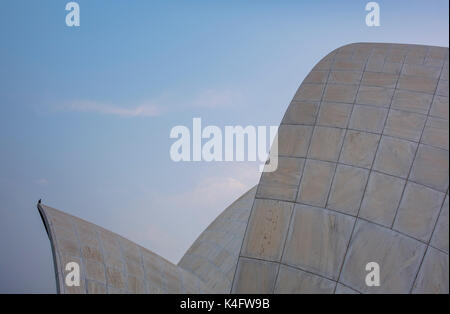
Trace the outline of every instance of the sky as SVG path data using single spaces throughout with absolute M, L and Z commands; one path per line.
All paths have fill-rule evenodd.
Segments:
M 173 162 L 168 152 L 174 141 L 168 137 L 173 126 L 182 125 L 192 128 L 192 118 L 201 116 L 203 125 L 246 125 L 263 126 L 278 125 L 296 90 L 315 63 L 334 49 L 351 42 L 387 42 L 448 46 L 449 6 L 446 0 L 420 1 L 379 1 L 381 27 L 366 27 L 366 1 L 300 1 L 230 0 L 226 1 L 80 0 L 80 27 L 66 27 L 66 0 L 0 0 L 0 293 L 52 293 L 56 292 L 50 244 L 36 208 L 36 200 L 97 224 L 126 237 L 176 263 L 197 237 L 220 212 L 259 181 L 258 163 L 248 162 Z

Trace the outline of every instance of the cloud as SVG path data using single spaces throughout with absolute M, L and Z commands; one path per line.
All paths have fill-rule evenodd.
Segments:
M 208 89 L 200 92 L 196 95 L 190 105 L 197 107 L 210 108 L 216 108 L 233 107 L 242 103 L 242 95 L 236 91 L 224 90 L 212 89 Z
M 171 202 L 178 205 L 178 208 L 184 208 L 180 205 L 187 205 L 191 208 L 199 208 L 203 207 L 207 208 L 211 206 L 216 206 L 225 202 L 229 201 L 234 197 L 243 193 L 249 188 L 246 184 L 235 178 L 229 177 L 208 177 L 210 178 L 205 178 L 192 189 L 173 196 Z
M 160 200 L 177 211 L 189 208 L 194 213 L 204 214 L 203 210 L 217 210 L 221 211 L 256 184 L 258 183 L 260 175 L 257 164 L 248 162 L 248 163 L 224 165 L 219 169 L 213 169 L 201 175 L 191 185 L 187 185 L 185 189 L 169 195 L 160 195 Z
M 142 187 L 139 192 L 140 196 L 128 205 L 133 209 L 133 215 L 127 214 L 127 220 L 132 227 L 123 232 L 131 239 L 176 264 L 198 236 L 219 214 L 258 182 L 260 174 L 257 165 L 248 163 L 238 164 L 224 164 L 222 167 L 200 174 L 193 179 L 187 179 L 185 187 L 179 187 L 175 190 L 165 191 L 159 191 Z
M 132 107 L 122 107 L 115 105 L 103 103 L 92 101 L 77 101 L 67 104 L 65 108 L 72 111 L 87 112 L 92 112 L 105 115 L 113 115 L 125 117 L 151 117 L 160 115 L 160 109 L 157 105 L 149 103 L 145 103 L 138 106 Z
M 134 106 L 121 106 L 116 104 L 100 102 L 91 100 L 76 100 L 64 102 L 62 106 L 57 108 L 64 110 L 70 111 L 101 114 L 102 115 L 110 115 L 124 117 L 150 117 L 161 116 L 163 109 L 166 111 L 170 108 L 171 112 L 181 108 L 202 108 L 206 109 L 231 108 L 244 105 L 244 99 L 243 94 L 238 91 L 234 91 L 227 89 L 206 89 L 189 95 L 181 93 L 166 92 L 151 100 Z
M 38 185 L 46 185 L 48 184 L 48 180 L 46 178 L 42 178 L 37 180 L 34 182 Z

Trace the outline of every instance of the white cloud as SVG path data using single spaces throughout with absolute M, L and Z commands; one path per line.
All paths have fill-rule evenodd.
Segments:
M 205 90 L 189 95 L 182 93 L 164 93 L 150 101 L 133 106 L 120 106 L 116 104 L 107 103 L 89 100 L 77 100 L 65 102 L 62 109 L 72 111 L 110 115 L 125 117 L 152 117 L 161 115 L 163 107 L 174 111 L 181 107 L 213 109 L 216 108 L 229 108 L 244 105 L 243 95 L 238 91 L 234 91 L 227 89 L 205 89 Z
M 233 107 L 243 103 L 242 98 L 243 98 L 241 94 L 235 91 L 227 90 L 209 89 L 198 93 L 194 98 L 190 105 L 197 107 L 210 108 L 216 108 Z
M 260 175 L 256 163 L 243 163 L 241 164 L 227 165 L 218 170 L 211 170 L 215 172 L 199 178 L 196 184 L 192 186 L 188 186 L 182 191 L 168 195 L 162 196 L 166 203 L 170 202 L 172 208 L 182 210 L 185 208 L 193 209 L 192 213 L 199 213 L 203 215 L 205 210 L 213 211 L 217 210 L 221 211 L 256 184 L 258 183 Z
M 34 182 L 38 185 L 46 185 L 48 184 L 48 180 L 45 178 L 41 178 L 37 180 Z
M 143 116 L 148 117 L 157 116 L 160 114 L 160 110 L 158 106 L 150 103 L 146 103 L 133 107 L 122 107 L 115 105 L 103 103 L 92 101 L 76 101 L 68 104 L 65 108 L 69 110 L 83 112 L 92 112 L 100 114 L 109 115 L 113 115 L 127 117 L 134 117 Z
M 163 257 L 175 263 L 179 260 L 197 237 L 219 214 L 258 182 L 260 174 L 256 164 L 247 163 L 237 164 L 222 165 L 219 169 L 209 171 L 198 176 L 194 179 L 187 179 L 185 187 L 163 192 L 143 188 L 139 193 L 140 197 L 128 205 L 135 213 L 130 224 L 134 227 L 126 232 L 127 236 Z

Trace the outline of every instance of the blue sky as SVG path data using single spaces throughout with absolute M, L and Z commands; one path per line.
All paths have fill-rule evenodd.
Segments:
M 170 160 L 170 129 L 176 125 L 191 126 L 193 117 L 201 117 L 204 125 L 278 125 L 295 91 L 313 65 L 333 49 L 351 42 L 392 42 L 448 46 L 448 1 L 378 1 L 381 8 L 381 27 L 371 29 L 365 25 L 365 1 L 124 1 L 79 0 L 81 23 L 79 29 L 65 26 L 65 0 L 1 0 L 0 5 L 0 248 L 0 292 L 55 292 L 50 246 L 35 206 L 40 197 L 47 204 L 96 223 L 131 239 L 176 263 L 202 230 L 237 197 L 259 181 L 258 164 L 233 162 L 215 163 L 175 163 Z

